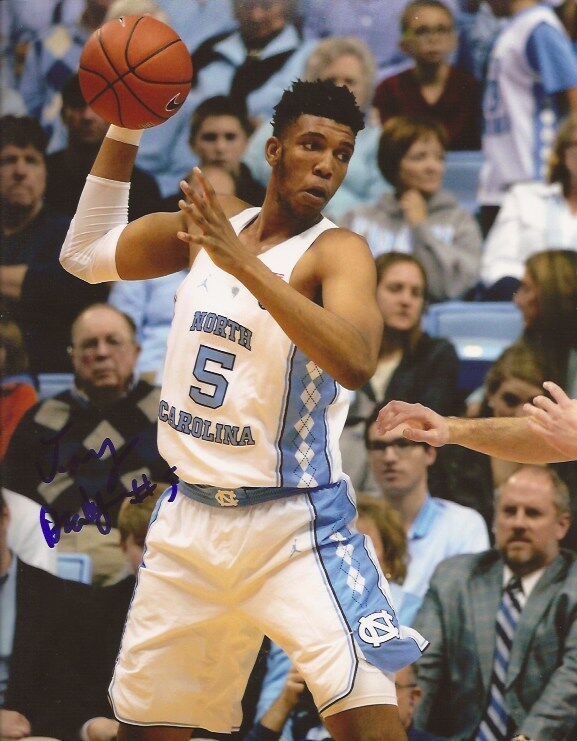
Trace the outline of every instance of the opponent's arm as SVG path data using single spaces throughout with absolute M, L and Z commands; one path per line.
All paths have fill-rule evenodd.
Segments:
M 187 215 L 187 222 L 196 224 L 201 230 L 200 236 L 181 231 L 179 237 L 189 243 L 204 247 L 216 265 L 238 278 L 268 311 L 300 350 L 345 387 L 352 389 L 362 386 L 374 373 L 382 332 L 382 319 L 376 303 L 376 274 L 373 260 L 365 241 L 357 235 L 343 230 L 331 230 L 321 235 L 304 259 L 310 260 L 307 275 L 310 285 L 309 295 L 314 295 L 315 287 L 322 286 L 322 307 L 277 276 L 239 241 L 218 203 L 213 189 L 198 170 L 194 175 L 201 189 L 183 188 L 189 204 L 181 201 L 181 207 Z
M 380 412 L 377 423 L 379 431 L 391 439 L 401 436 L 419 442 L 425 442 L 436 447 L 448 444 L 456 444 L 504 460 L 509 460 L 521 463 L 534 463 L 541 464 L 571 460 L 576 456 L 562 451 L 543 438 L 532 426 L 529 417 L 513 418 L 497 418 L 475 419 L 445 418 L 423 405 L 391 400 Z

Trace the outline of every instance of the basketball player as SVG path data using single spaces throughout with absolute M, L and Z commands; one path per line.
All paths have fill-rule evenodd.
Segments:
M 380 412 L 377 422 L 378 429 L 383 434 L 388 433 L 392 440 L 402 435 L 417 442 L 425 442 L 436 447 L 448 444 L 457 444 L 502 459 L 525 463 L 543 464 L 568 461 L 577 459 L 577 400 L 570 399 L 558 385 L 552 382 L 545 382 L 544 386 L 553 399 L 541 395 L 536 397 L 531 404 L 525 404 L 526 417 L 473 419 L 444 418 L 423 405 L 396 401 L 389 402 Z
M 185 741 L 191 725 L 228 733 L 240 726 L 240 699 L 264 633 L 286 650 L 306 681 L 333 737 L 341 741 L 406 739 L 397 711 L 392 673 L 417 659 L 427 644 L 416 632 L 400 627 L 372 547 L 352 527 L 355 511 L 350 487 L 341 470 L 338 440 L 345 421 L 349 390 L 363 385 L 374 371 L 382 329 L 375 297 L 376 277 L 367 243 L 355 234 L 335 227 L 321 212 L 343 180 L 363 118 L 350 91 L 331 82 L 296 82 L 275 108 L 273 135 L 265 147 L 272 174 L 262 209 L 250 208 L 233 196 L 217 197 L 198 169 L 193 189 L 184 184 L 180 213 L 154 214 L 126 225 L 128 186 L 140 133 L 111 127 L 89 176 L 60 258 L 65 269 L 90 282 L 152 278 L 191 266 L 189 274 L 177 292 L 159 411 L 159 450 L 180 475 L 179 494 L 173 502 L 163 499 L 149 531 L 143 564 L 110 691 L 112 706 L 121 723 L 120 740 Z

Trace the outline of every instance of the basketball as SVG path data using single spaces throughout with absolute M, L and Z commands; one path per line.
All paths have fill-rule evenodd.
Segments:
M 97 114 L 110 123 L 130 129 L 141 129 L 159 125 L 175 114 L 182 106 L 191 88 L 192 64 L 189 51 L 176 32 L 166 24 L 150 16 L 128 16 L 109 21 L 93 33 L 86 43 L 81 56 L 79 68 L 79 80 L 82 93 L 87 103 Z

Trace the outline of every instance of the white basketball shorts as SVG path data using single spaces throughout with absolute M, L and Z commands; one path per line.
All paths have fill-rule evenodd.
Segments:
M 241 723 L 241 699 L 264 634 L 283 648 L 303 675 L 321 713 L 326 716 L 353 707 L 372 704 L 397 704 L 392 673 L 418 659 L 427 644 L 416 631 L 400 627 L 391 604 L 388 585 L 381 573 L 370 541 L 354 529 L 355 508 L 350 498 L 346 481 L 335 485 L 283 499 L 242 507 L 211 507 L 179 494 L 170 502 L 167 494 L 160 500 L 147 535 L 145 552 L 109 692 L 116 718 L 131 724 L 199 727 L 224 734 L 238 729 Z

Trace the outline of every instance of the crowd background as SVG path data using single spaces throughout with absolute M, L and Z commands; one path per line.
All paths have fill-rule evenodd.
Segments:
M 177 480 L 155 449 L 157 405 L 175 293 L 185 272 L 148 281 L 90 286 L 64 272 L 58 255 L 83 185 L 108 126 L 82 99 L 77 72 L 83 43 L 104 21 L 130 14 L 152 14 L 176 28 L 190 51 L 194 68 L 194 88 L 177 116 L 144 134 L 131 187 L 129 219 L 178 206 L 178 183 L 199 164 L 218 193 L 233 193 L 252 205 L 261 206 L 270 170 L 263 154 L 273 107 L 292 79 L 328 79 L 351 88 L 366 119 L 344 182 L 324 213 L 337 224 L 364 235 L 375 258 L 384 330 L 377 368 L 371 382 L 354 394 L 342 439 L 343 466 L 360 498 L 359 527 L 374 545 L 402 621 L 436 638 L 430 656 L 440 657 L 450 639 L 440 635 L 439 616 L 458 591 L 455 580 L 473 575 L 491 557 L 508 563 L 504 502 L 524 490 L 559 527 L 538 535 L 527 525 L 525 537 L 554 557 L 554 580 L 548 570 L 530 606 L 556 583 L 564 594 L 574 579 L 577 554 L 577 463 L 563 463 L 542 471 L 452 447 L 438 451 L 402 441 L 386 445 L 375 432 L 375 411 L 392 398 L 422 403 L 445 415 L 516 416 L 549 378 L 577 397 L 577 2 L 571 0 L 1 0 L 0 5 L 0 314 L 0 453 L 3 492 L 0 567 L 0 737 L 17 738 L 39 735 L 94 741 L 114 739 L 117 727 L 106 704 L 106 688 L 142 553 L 147 524 L 158 494 Z M 577 738 L 577 676 L 562 673 L 575 661 L 577 613 L 571 600 L 557 623 L 556 661 L 527 639 L 519 651 L 541 677 L 510 700 L 511 723 L 499 739 L 521 729 L 544 741 Z M 322 739 L 326 736 L 303 682 L 281 650 L 266 640 L 245 695 L 245 721 L 236 738 Z M 464 701 L 465 729 L 433 710 L 436 702 L 450 708 L 452 696 L 433 698 L 444 678 L 431 658 L 422 665 L 397 677 L 402 720 L 411 738 L 472 738 L 493 698 L 490 674 Z M 38 673 L 29 668 L 36 624 L 54 641 L 51 652 L 38 648 Z M 460 331 L 442 331 L 433 320 L 447 308 L 456 313 Z M 73 528 L 74 516 L 86 517 L 95 500 L 102 514 L 84 527 Z M 540 723 L 552 706 L 565 708 L 555 727 Z M 78 555 L 82 573 L 64 582 L 65 568 Z M 52 527 L 39 529 L 41 507 L 49 509 Z M 491 622 L 484 648 L 492 658 L 495 625 Z M 450 643 L 451 654 L 468 651 L 462 636 Z M 544 606 L 554 616 L 560 598 L 557 591 Z M 488 332 L 490 313 L 498 313 L 497 330 Z M 197 728 L 198 737 L 215 738 Z

